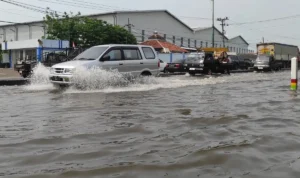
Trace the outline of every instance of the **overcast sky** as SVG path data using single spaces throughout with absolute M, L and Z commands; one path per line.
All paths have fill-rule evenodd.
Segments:
M 215 0 L 215 18 L 228 16 L 229 20 L 229 26 L 226 28 L 227 36 L 230 37 L 241 35 L 250 43 L 251 47 L 255 49 L 255 44 L 262 41 L 263 36 L 266 42 L 277 42 L 297 45 L 300 46 L 300 13 L 299 9 L 300 5 L 300 0 Z M 58 11 L 70 11 L 77 12 L 79 11 L 83 14 L 98 13 L 119 10 L 143 10 L 164 9 L 168 10 L 187 24 L 192 27 L 204 27 L 211 26 L 212 11 L 211 0 L 187 0 L 183 1 L 167 0 L 152 0 L 150 1 L 142 0 L 61 0 L 13 0 L 30 4 L 41 7 L 48 7 Z M 0 20 L 16 22 L 21 22 L 37 20 L 42 20 L 43 14 L 5 3 L 0 1 Z M 71 6 L 56 3 L 71 2 L 69 1 L 78 2 L 87 1 L 85 2 L 100 4 L 93 9 L 79 7 L 69 7 Z M 239 25 L 235 25 L 232 23 L 237 23 L 253 21 L 257 21 L 297 15 L 299 14 L 299 16 L 282 20 L 272 21 L 261 23 Z M 217 28 L 221 29 L 218 21 L 216 23 Z

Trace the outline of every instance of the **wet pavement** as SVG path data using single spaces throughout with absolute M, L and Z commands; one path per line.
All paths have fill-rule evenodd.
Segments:
M 269 178 L 299 177 L 300 155 L 300 135 L 299 98 L 296 93 L 289 91 L 290 77 L 290 71 L 274 73 L 250 73 L 209 77 L 174 76 L 148 79 L 131 84 L 117 85 L 107 82 L 99 88 L 93 87 L 84 91 L 70 88 L 65 91 L 61 91 L 54 88 L 43 79 L 26 86 L 16 86 L 0 87 L 1 112 L 0 119 L 0 177 L 52 178 L 128 177 L 132 178 L 185 177 L 202 177 L 206 178 L 221 177 Z

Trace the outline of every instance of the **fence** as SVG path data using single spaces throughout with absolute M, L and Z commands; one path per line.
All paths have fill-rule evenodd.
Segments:
M 165 62 L 173 62 L 177 60 L 184 59 L 185 59 L 188 54 L 182 53 L 158 53 L 158 58 Z
M 203 36 L 199 37 L 192 33 L 190 34 L 169 34 L 164 32 L 166 31 L 162 31 L 157 33 L 164 38 L 167 41 L 173 44 L 183 47 L 187 47 L 191 48 L 196 47 L 194 48 L 205 47 L 210 47 L 212 46 L 212 42 L 210 39 L 210 35 L 208 38 L 207 36 L 203 37 Z M 239 53 L 254 53 L 254 50 L 252 50 L 248 49 L 248 45 L 246 43 L 242 42 L 237 43 L 231 42 L 228 40 L 226 40 L 226 44 L 224 45 L 230 50 L 228 51 Z M 147 40 L 151 36 L 152 36 L 155 30 L 153 29 L 146 29 L 132 28 L 132 32 L 131 32 L 136 38 L 138 42 L 143 42 Z M 216 47 L 223 47 L 223 40 L 219 39 L 219 42 L 216 38 L 214 45 Z

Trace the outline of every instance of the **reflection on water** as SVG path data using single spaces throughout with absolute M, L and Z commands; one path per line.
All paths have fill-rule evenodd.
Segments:
M 292 94 L 289 90 L 289 71 L 271 74 L 264 74 L 254 73 L 205 78 L 201 77 L 179 76 L 156 78 L 150 78 L 145 81 L 135 81 L 122 86 L 117 86 L 110 83 L 102 84 L 92 81 L 93 87 L 83 90 L 72 88 L 62 91 L 56 89 L 44 79 L 24 87 L 1 87 L 0 97 L 2 102 L 0 120 L 0 176 L 7 177 L 60 177 L 64 178 L 71 177 L 143 177 L 147 178 L 158 177 L 278 177 L 299 177 L 300 156 L 298 152 L 300 148 L 299 113 L 298 97 L 296 93 Z M 47 71 L 41 70 L 40 74 L 36 76 L 37 81 L 47 75 Z M 93 71 L 101 75 L 116 76 L 102 71 Z M 100 79 L 105 81 L 105 76 Z

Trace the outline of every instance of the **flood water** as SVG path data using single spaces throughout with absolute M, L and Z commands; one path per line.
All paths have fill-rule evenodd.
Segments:
M 95 87 L 95 80 L 91 80 L 94 86 L 83 91 L 72 88 L 62 91 L 55 89 L 45 79 L 37 77 L 30 86 L 0 87 L 1 114 L 0 119 L 0 177 L 53 178 L 92 178 L 96 177 L 137 178 L 146 178 L 179 177 L 194 178 L 201 177 L 206 178 L 223 177 L 268 178 L 299 177 L 300 171 L 300 116 L 299 96 L 289 90 L 290 78 L 290 71 L 274 73 L 255 73 L 233 74 L 229 76 L 216 76 L 209 78 L 205 77 L 175 76 L 156 78 L 117 85 L 118 77 L 101 72 L 98 77 L 114 79 L 112 83 L 106 82 L 100 87 Z

